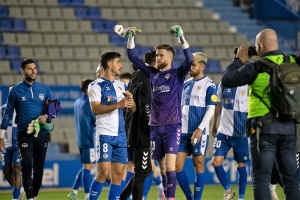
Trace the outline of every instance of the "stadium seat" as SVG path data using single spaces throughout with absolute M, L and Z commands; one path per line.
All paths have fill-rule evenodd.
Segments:
M 4 59 L 7 58 L 6 49 L 6 47 L 4 46 L 0 46 L 0 59 Z
M 60 48 L 58 47 L 48 47 L 47 50 L 48 54 L 48 58 L 53 59 L 60 59 L 61 57 Z
M 0 74 L 8 73 L 12 73 L 9 60 L 1 60 L 0 61 L 0 67 L 1 65 L 0 70 Z M 1 59 L 1 45 L 0 47 L 0 59 Z
M 83 42 L 82 34 L 70 34 L 69 37 L 70 41 L 70 45 L 79 46 L 84 45 L 84 40 Z
M 33 48 L 31 47 L 20 47 L 20 50 L 21 56 L 25 58 L 26 57 L 30 58 L 34 58 L 35 57 L 33 52 Z
M 92 28 L 94 31 L 101 32 L 105 31 L 105 25 L 104 21 L 100 20 L 96 20 L 98 21 L 92 21 Z
M 26 20 L 26 25 L 28 30 L 31 31 L 41 31 L 39 27 L 39 25 L 38 20 Z
M 0 6 L 0 17 L 3 18 L 10 16 L 9 15 L 9 11 L 7 6 Z
M 63 33 L 59 34 L 57 34 L 57 44 L 61 46 L 68 46 L 70 43 L 69 38 L 69 34 Z
M 20 68 L 20 66 L 21 60 L 11 60 L 11 70 L 17 73 L 21 73 Z
M 194 53 L 197 52 L 203 52 L 202 48 L 200 47 L 190 47 L 192 52 Z
M 61 19 L 62 17 L 62 12 L 60 7 L 51 7 L 51 9 L 49 9 L 49 17 L 52 19 Z
M 101 14 L 100 9 L 98 8 L 89 8 L 88 11 L 88 18 L 91 19 L 96 19 L 100 18 Z
M 77 47 L 75 48 L 74 49 L 74 54 L 75 58 L 80 59 L 85 59 L 86 57 L 86 49 L 83 47 Z
M 61 21 L 55 21 L 54 25 L 52 28 L 52 24 L 51 20 L 41 20 L 39 21 L 40 31 L 47 32 L 60 31 L 64 30 L 63 31 L 66 29 L 62 28 L 59 27 L 64 26 L 64 24 L 63 23 L 65 22 Z M 61 24 L 63 24 L 63 25 L 59 26 L 57 26 Z
M 13 21 L 13 25 L 12 30 L 17 31 L 26 31 L 26 24 L 25 20 L 21 19 L 14 19 Z
M 81 19 L 87 19 L 88 13 L 87 14 L 88 8 L 84 7 L 78 7 L 80 8 L 75 8 L 74 13 L 75 11 L 75 16 Z
M 97 47 L 89 47 L 87 50 L 87 58 L 92 59 L 99 58 L 100 57 L 99 48 Z
M 16 46 L 7 46 L 7 57 L 12 58 L 19 58 L 20 56 L 20 48 Z
M 34 47 L 34 54 L 36 59 L 47 59 L 48 57 L 46 47 Z
M 43 40 L 46 45 L 52 45 L 50 46 L 55 45 L 57 44 L 57 42 L 56 35 L 53 33 L 46 33 L 44 34 L 43 35 Z
M 43 40 L 42 34 L 36 33 L 31 33 L 30 35 L 29 33 L 30 43 L 33 45 L 44 45 Z
M 36 18 L 35 9 L 34 7 L 29 7 L 25 6 L 27 7 L 22 7 L 23 18 L 28 19 L 34 19 Z
M 65 6 L 69 6 L 70 5 L 72 0 L 58 0 L 58 3 Z
M 48 74 L 44 74 L 40 75 L 42 79 L 42 82 L 45 84 L 50 85 L 54 86 L 52 85 L 56 85 L 55 76 L 56 75 Z M 56 130 L 57 132 L 57 129 Z
M 1 85 L 5 85 L 7 86 L 11 85 L 16 84 L 15 78 L 14 75 L 10 74 L 1 74 Z
M 53 72 L 59 74 L 59 73 L 63 73 L 67 70 L 65 70 L 65 65 L 64 61 L 58 60 L 53 60 L 52 62 L 52 66 Z
M 46 7 L 36 7 L 36 17 L 39 19 L 48 19 L 49 17 L 48 9 L 49 10 L 51 10 Z
M 18 33 L 16 34 L 17 40 L 17 44 L 21 46 L 24 45 L 30 45 L 29 34 L 27 33 Z
M 0 22 L 0 31 L 10 31 L 12 28 L 12 20 L 10 19 L 1 19 Z
M 22 10 L 21 7 L 11 6 L 9 6 L 9 16 L 15 18 L 23 18 Z
M 84 0 L 70 0 L 70 4 L 73 6 L 80 6 L 84 5 Z
M 55 75 L 56 81 L 56 85 L 61 85 L 66 86 L 70 85 L 69 78 L 69 76 L 65 74 L 57 74 L 59 75 Z M 65 127 L 65 124 L 64 125 Z
M 205 71 L 208 73 L 220 73 L 221 71 L 219 60 L 209 60 L 205 68 Z
M 113 19 L 114 18 L 113 9 L 111 8 L 101 8 L 101 17 L 104 19 Z

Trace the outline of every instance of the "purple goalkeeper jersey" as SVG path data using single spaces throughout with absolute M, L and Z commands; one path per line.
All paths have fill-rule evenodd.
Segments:
M 147 76 L 150 78 L 151 94 L 151 107 L 149 125 L 152 126 L 160 126 L 176 124 L 181 124 L 181 100 L 184 82 L 185 79 L 190 70 L 193 60 L 193 56 L 190 48 L 183 49 L 186 59 L 179 68 L 172 68 L 166 71 L 161 71 L 147 65 L 142 61 L 138 57 L 135 49 L 127 49 L 128 53 L 129 60 L 143 72 Z

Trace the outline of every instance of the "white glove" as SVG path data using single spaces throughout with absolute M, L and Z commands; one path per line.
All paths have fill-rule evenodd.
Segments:
M 35 131 L 34 124 L 35 120 L 32 120 L 31 123 L 28 124 L 27 133 L 27 134 L 31 134 Z
M 123 38 L 131 38 L 135 36 L 137 32 L 141 32 L 142 31 L 138 29 L 135 27 L 131 27 L 125 28 L 124 29 L 122 25 L 115 25 L 114 30 L 115 34 L 116 33 Z

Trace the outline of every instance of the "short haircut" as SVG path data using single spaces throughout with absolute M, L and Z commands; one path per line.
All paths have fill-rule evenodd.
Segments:
M 89 79 L 82 79 L 80 84 L 80 88 L 82 92 L 86 94 L 87 92 L 88 87 L 91 82 L 93 82 L 93 80 Z
M 134 71 L 137 71 L 138 69 L 139 68 L 132 63 L 132 67 Z
M 152 66 L 154 66 L 156 62 L 156 52 L 155 50 L 151 50 L 147 52 L 146 52 L 144 56 L 144 62 Z
M 173 53 L 173 57 L 175 55 L 175 51 L 174 50 L 170 45 L 166 44 L 159 44 L 154 47 L 156 49 L 154 50 L 159 50 L 163 49 L 167 51 L 169 51 Z
M 206 65 L 208 61 L 208 58 L 207 57 L 204 53 L 200 52 L 195 52 L 197 53 L 193 53 L 194 60 L 195 60 L 199 62 L 204 62 Z
M 106 70 L 108 66 L 107 63 L 107 62 L 116 58 L 121 58 L 121 55 L 119 53 L 115 52 L 103 52 L 100 57 L 100 62 L 101 66 L 105 69 L 103 70 Z
M 22 60 L 21 65 L 21 69 L 24 70 L 26 69 L 26 65 L 28 64 L 35 63 L 33 59 L 29 58 L 26 58 Z
M 118 78 L 123 79 L 127 79 L 131 80 L 132 78 L 132 74 L 127 72 L 120 74 L 120 77 Z

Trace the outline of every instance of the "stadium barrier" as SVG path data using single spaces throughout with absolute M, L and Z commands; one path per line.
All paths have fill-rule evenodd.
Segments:
M 82 165 L 79 159 L 74 160 L 46 160 L 42 185 L 42 188 L 71 188 L 76 175 Z M 236 166 L 237 168 L 236 162 L 231 158 L 225 159 L 223 164 L 227 177 L 231 184 L 237 184 L 238 176 Z M 205 161 L 205 184 L 219 184 L 218 179 L 211 164 L 211 157 L 207 157 Z M 195 179 L 195 175 L 191 158 L 188 158 L 184 166 L 184 169 L 187 175 L 190 184 L 193 184 Z M 3 174 L 1 171 L 0 176 L 0 190 L 10 190 L 11 188 L 8 183 L 5 179 Z M 247 180 L 249 184 L 251 181 L 250 164 L 250 161 L 247 165 Z M 96 173 L 96 167 L 94 167 L 91 172 L 93 177 Z M 2 165 L 0 165 L 0 169 L 2 172 Z M 105 186 L 108 186 L 107 182 Z

